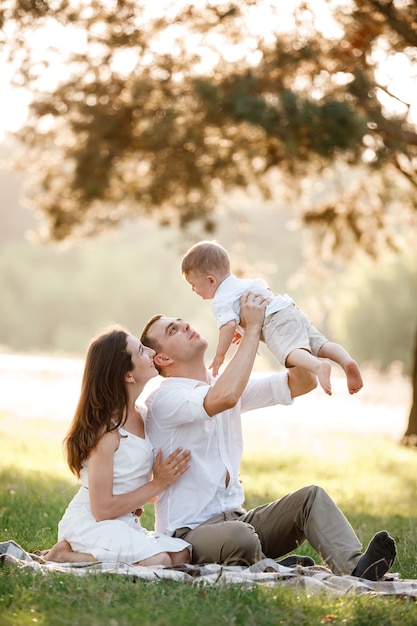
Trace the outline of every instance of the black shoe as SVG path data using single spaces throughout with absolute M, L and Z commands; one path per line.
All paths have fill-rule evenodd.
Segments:
M 298 565 L 305 567 L 311 566 L 315 566 L 315 561 L 311 558 L 307 556 L 295 555 L 290 555 L 278 561 L 276 561 L 278 565 L 282 565 L 286 567 L 292 567 Z
M 380 531 L 374 535 L 365 552 L 360 558 L 355 568 L 352 573 L 352 576 L 360 577 L 369 580 L 376 581 L 382 578 L 391 567 L 396 557 L 396 545 L 394 539 L 389 535 L 387 531 Z

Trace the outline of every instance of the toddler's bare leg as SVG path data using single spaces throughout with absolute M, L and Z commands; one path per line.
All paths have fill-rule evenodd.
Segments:
M 320 349 L 318 355 L 321 358 L 328 358 L 339 364 L 345 372 L 347 380 L 348 389 L 350 394 L 357 393 L 363 386 L 363 381 L 358 364 L 354 361 L 350 355 L 341 345 L 334 342 L 326 341 Z
M 330 364 L 327 361 L 321 360 L 311 354 L 311 353 L 304 349 L 297 348 L 289 354 L 286 360 L 286 366 L 294 367 L 295 366 L 301 367 L 313 373 L 317 376 L 319 382 L 324 391 L 329 395 L 332 393 L 330 380 L 331 368 Z

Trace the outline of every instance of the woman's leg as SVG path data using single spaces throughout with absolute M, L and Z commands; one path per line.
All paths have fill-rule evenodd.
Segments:
M 172 563 L 172 565 L 183 564 L 187 564 L 191 562 L 190 553 L 189 549 L 187 548 L 186 548 L 180 552 L 170 552 L 168 553 L 171 559 Z
M 145 566 L 162 565 L 169 568 L 172 564 L 171 558 L 167 552 L 162 552 L 146 559 L 136 562 L 135 565 Z
M 96 560 L 91 554 L 80 552 L 74 552 L 68 542 L 63 540 L 56 544 L 49 550 L 40 555 L 47 561 L 62 563 L 73 562 L 95 562 Z

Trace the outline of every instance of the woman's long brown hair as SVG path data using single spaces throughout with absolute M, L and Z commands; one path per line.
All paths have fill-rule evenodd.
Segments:
M 82 382 L 81 393 L 73 419 L 64 441 L 64 448 L 68 464 L 72 472 L 78 477 L 83 464 L 97 444 L 101 436 L 106 432 L 115 430 L 125 422 L 128 399 L 125 384 L 125 375 L 132 367 L 131 355 L 127 351 L 127 341 L 128 331 L 119 326 L 115 326 L 104 331 L 91 342 L 87 352 Z

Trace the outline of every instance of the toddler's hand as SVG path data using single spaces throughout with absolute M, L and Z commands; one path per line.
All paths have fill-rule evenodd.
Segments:
M 217 377 L 219 370 L 220 366 L 223 364 L 224 358 L 216 355 L 213 360 L 209 367 L 212 371 L 213 377 Z

